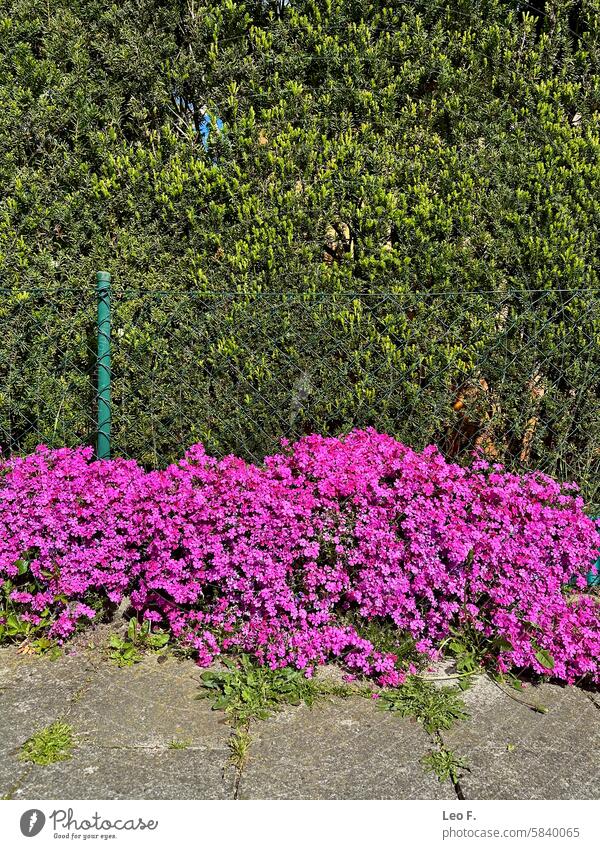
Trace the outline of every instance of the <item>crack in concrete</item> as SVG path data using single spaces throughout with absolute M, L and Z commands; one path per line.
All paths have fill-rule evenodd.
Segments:
M 33 769 L 34 764 L 32 764 L 25 768 L 23 772 L 17 779 L 14 784 L 10 786 L 6 793 L 2 798 L 2 800 L 12 800 L 14 795 L 24 783 L 30 774 Z
M 600 701 L 591 693 L 587 692 L 586 695 L 588 698 L 592 703 L 596 709 L 600 711 Z
M 450 751 L 446 746 L 440 731 L 438 731 L 431 735 L 430 736 L 433 742 L 437 746 L 440 753 L 446 753 Z M 466 799 L 465 795 L 459 780 L 455 780 L 451 776 L 450 781 L 458 800 L 463 801 Z
M 131 751 L 152 751 L 156 752 L 167 751 L 192 751 L 206 753 L 218 753 L 203 746 L 190 745 L 183 747 L 174 747 L 168 744 L 121 744 L 117 743 L 113 744 L 91 743 L 90 744 L 76 747 L 79 749 L 87 751 L 94 750 L 108 750 L 112 751 L 116 750 Z
M 239 800 L 240 787 L 244 769 L 248 762 L 248 757 L 242 763 L 234 763 L 230 757 L 228 762 L 224 768 L 223 775 L 224 780 L 226 780 L 226 771 L 233 766 L 235 773 L 233 781 L 233 800 L 235 801 Z M 250 729 L 250 723 L 248 723 L 245 729 L 251 740 Z M 236 735 L 236 728 L 234 728 L 230 736 L 230 740 Z

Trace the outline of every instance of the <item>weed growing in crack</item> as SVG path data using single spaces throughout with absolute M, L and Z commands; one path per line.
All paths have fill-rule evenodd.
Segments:
M 304 703 L 310 707 L 318 700 L 329 696 L 346 697 L 354 692 L 350 686 L 305 677 L 302 672 L 288 667 L 274 670 L 260 665 L 248 655 L 242 655 L 236 660 L 224 659 L 223 663 L 226 668 L 221 671 L 207 671 L 201 674 L 202 688 L 197 697 L 211 699 L 214 710 L 224 710 L 237 726 L 256 719 L 265 719 L 285 705 L 297 705 Z
M 451 687 L 438 687 L 422 679 L 410 676 L 400 688 L 383 690 L 379 694 L 378 705 L 380 709 L 398 713 L 402 716 L 411 716 L 421 723 L 426 731 L 432 735 L 440 731 L 449 729 L 455 721 L 467 719 L 469 715 L 458 690 Z
M 188 740 L 180 740 L 172 739 L 168 745 L 169 749 L 174 750 L 184 750 L 190 747 L 192 741 Z
M 143 656 L 136 646 L 119 636 L 114 634 L 109 637 L 108 645 L 109 649 L 108 657 L 110 661 L 120 667 L 127 667 L 132 666 L 142 660 Z
M 430 752 L 420 760 L 426 770 L 435 774 L 440 782 L 449 781 L 454 785 L 458 784 L 460 778 L 464 771 L 469 771 L 469 767 L 464 759 L 458 758 L 454 752 L 443 747 L 439 750 Z
M 24 743 L 19 754 L 20 760 L 40 765 L 48 765 L 60 761 L 70 759 L 75 745 L 72 726 L 57 720 L 49 726 L 37 732 Z
M 140 627 L 135 619 L 131 619 L 124 637 L 114 633 L 109 637 L 108 646 L 109 651 L 108 656 L 111 661 L 122 668 L 134 665 L 142 660 L 144 651 L 159 651 L 165 647 L 169 640 L 169 635 L 165 633 L 152 633 L 151 628 L 151 623 L 146 619 Z
M 228 746 L 230 750 L 230 754 L 229 761 L 239 773 L 243 770 L 248 760 L 250 748 L 252 744 L 252 738 L 246 728 L 239 727 L 234 730 L 228 741 Z
M 437 749 L 424 756 L 421 762 L 426 770 L 434 772 L 440 781 L 450 781 L 460 794 L 458 783 L 461 770 L 469 770 L 466 761 L 457 758 L 454 753 L 445 747 L 441 732 L 450 729 L 455 722 L 468 719 L 469 715 L 459 689 L 452 687 L 439 687 L 430 682 L 411 675 L 401 687 L 391 690 L 383 690 L 379 693 L 378 704 L 380 709 L 393 712 L 405 717 L 414 717 L 429 735 Z M 470 674 L 465 680 L 470 682 Z

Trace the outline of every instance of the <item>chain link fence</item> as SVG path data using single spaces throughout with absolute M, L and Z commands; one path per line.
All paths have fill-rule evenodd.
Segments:
M 563 480 L 578 480 L 592 509 L 600 509 L 600 293 L 595 290 L 527 290 L 496 292 L 333 292 L 245 293 L 130 290 L 114 285 L 112 293 L 112 454 L 135 458 L 150 467 L 176 460 L 192 442 L 201 441 L 217 456 L 232 452 L 255 461 L 278 449 L 280 437 L 294 439 L 311 432 L 340 434 L 354 427 L 375 426 L 418 449 L 435 442 L 446 456 L 462 463 L 476 449 L 514 469 L 539 468 Z M 96 441 L 96 304 L 94 288 L 58 289 L 1 292 L 0 442 L 3 452 L 27 452 L 40 443 L 59 447 Z

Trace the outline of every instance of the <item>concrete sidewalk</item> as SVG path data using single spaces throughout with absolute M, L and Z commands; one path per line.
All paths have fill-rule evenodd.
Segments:
M 377 710 L 375 702 L 360 697 L 327 701 L 312 708 L 290 707 L 249 729 L 253 738 L 249 760 L 240 772 L 230 765 L 228 743 L 232 730 L 222 712 L 212 710 L 209 701 L 197 699 L 200 670 L 191 662 L 170 657 L 160 663 L 152 654 L 133 667 L 121 669 L 107 662 L 97 649 L 54 660 L 20 655 L 10 648 L 0 650 L 0 797 L 18 799 L 300 799 L 457 799 L 457 788 L 424 771 L 420 759 L 433 748 L 431 739 L 416 721 Z M 470 769 L 460 780 L 459 793 L 466 799 L 511 798 L 600 798 L 600 700 L 597 693 L 545 684 L 527 689 L 527 699 L 547 705 L 548 714 L 538 714 L 511 699 L 483 676 L 463 695 L 472 717 L 443 734 L 443 744 L 468 761 Z M 26 765 L 17 758 L 21 746 L 33 733 L 61 718 L 74 727 L 77 743 L 71 759 L 46 766 Z

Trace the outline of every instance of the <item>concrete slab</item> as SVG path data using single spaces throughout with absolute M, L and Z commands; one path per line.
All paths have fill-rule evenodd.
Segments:
M 249 761 L 242 774 L 238 790 L 238 798 L 247 799 L 457 799 L 451 785 L 440 784 L 434 776 L 424 772 L 420 760 L 432 747 L 430 739 L 416 722 L 379 711 L 371 700 L 359 698 L 318 704 L 311 710 L 305 706 L 287 709 L 264 722 L 252 724 L 251 733 L 254 738 Z
M 231 730 L 223 713 L 212 711 L 208 700 L 197 700 L 201 670 L 190 660 L 181 661 L 170 657 L 161 665 L 155 655 L 149 655 L 141 662 L 131 667 L 119 668 L 106 662 L 99 666 L 82 699 L 78 703 L 72 713 L 73 723 L 88 745 L 103 747 L 119 746 L 164 747 L 174 740 L 186 741 L 202 749 L 220 750 L 228 754 L 227 743 Z
M 488 677 L 481 677 L 463 696 L 472 717 L 442 734 L 446 746 L 468 760 L 471 770 L 460 781 L 466 799 L 600 799 L 600 712 L 584 690 L 573 687 L 563 687 L 547 684 L 527 687 L 519 696 L 548 708 L 548 714 L 538 714 L 504 694 Z
M 227 744 L 231 730 L 222 713 L 213 712 L 207 702 L 195 700 L 198 689 L 198 668 L 193 662 L 170 659 L 159 665 L 156 656 L 149 656 L 133 667 L 121 668 L 85 656 L 63 657 L 54 662 L 41 658 L 26 658 L 13 651 L 0 656 L 0 795 L 15 798 L 231 798 L 233 793 L 233 772 L 227 766 L 229 751 Z M 18 759 L 20 747 L 29 736 L 58 719 L 63 719 L 73 726 L 77 744 L 71 760 L 43 767 L 25 764 Z M 186 744 L 186 749 L 172 749 L 169 744 L 173 741 Z
M 88 663 L 77 658 L 62 657 L 54 661 L 48 659 L 21 655 L 13 648 L 0 649 L 0 797 L 6 795 L 28 768 L 17 757 L 20 747 L 32 734 L 60 718 L 68 721 L 79 693 L 83 691 L 93 676 L 93 667 Z
M 233 799 L 233 771 L 223 769 L 224 760 L 222 751 L 191 748 L 184 750 L 141 748 L 120 748 L 110 749 L 85 746 L 75 751 L 72 759 L 43 767 L 34 766 L 13 794 L 14 799 L 179 799 Z

